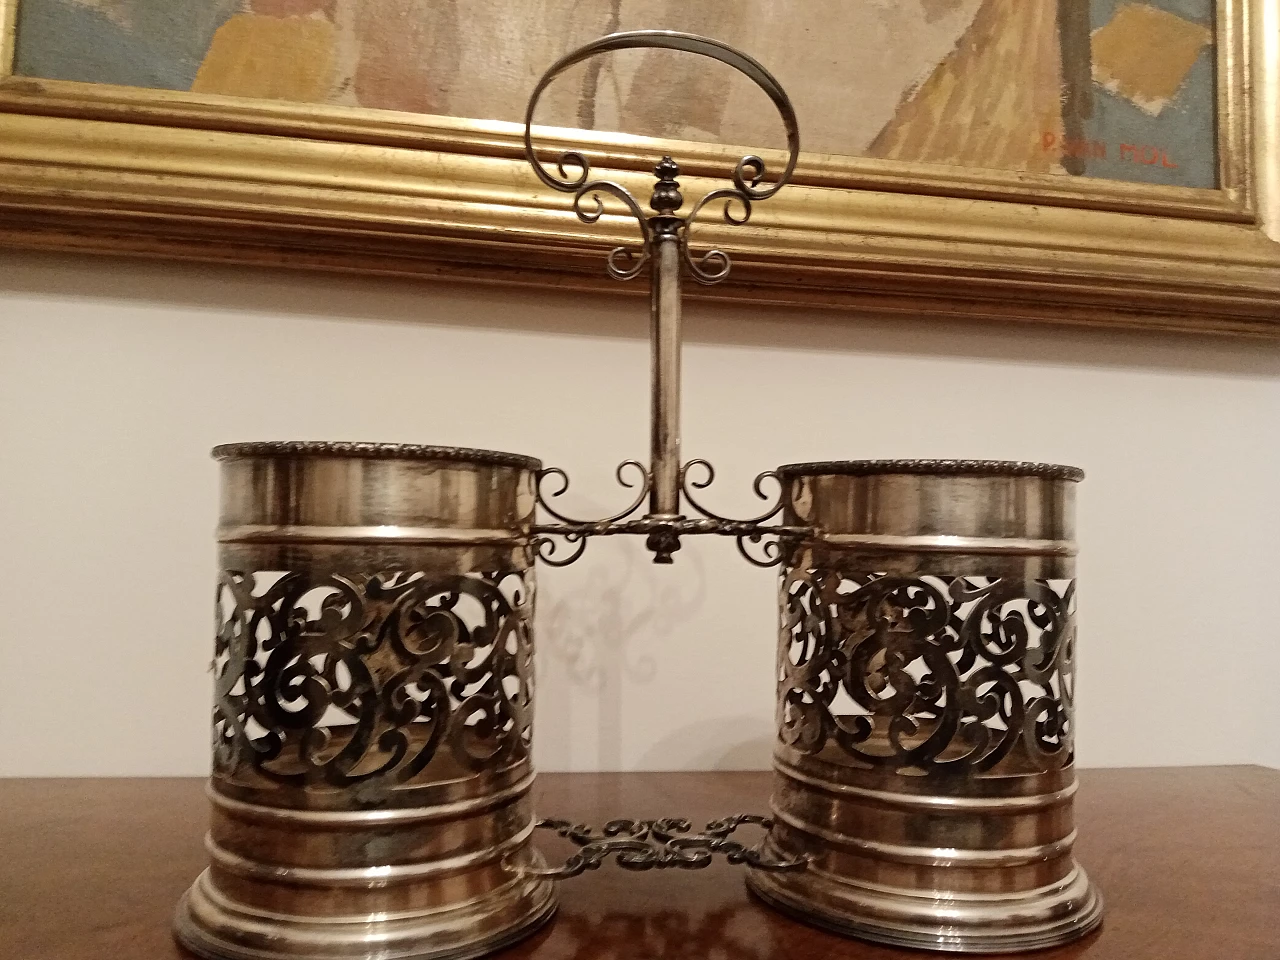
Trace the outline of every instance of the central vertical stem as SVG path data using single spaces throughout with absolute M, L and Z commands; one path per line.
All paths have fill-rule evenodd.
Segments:
M 679 239 L 674 233 L 660 231 L 655 238 L 656 248 L 653 261 L 651 317 L 652 372 L 651 395 L 651 454 L 652 488 L 650 498 L 650 516 L 673 517 L 680 515 L 680 431 L 679 427 L 681 372 L 681 309 Z

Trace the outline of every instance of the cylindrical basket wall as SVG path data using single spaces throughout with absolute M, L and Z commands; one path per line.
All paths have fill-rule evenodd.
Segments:
M 861 938 L 910 947 L 983 953 L 1046 947 L 1081 936 L 1101 922 L 1102 899 L 1074 858 L 1073 792 L 1074 556 L 1074 487 L 1083 475 L 1076 468 L 1039 464 L 956 461 L 855 461 L 782 466 L 786 523 L 812 527 L 817 532 L 788 555 L 780 587 L 781 626 L 773 825 L 767 846 L 774 857 L 811 856 L 803 873 L 749 873 L 749 887 L 766 902 L 815 924 Z
M 213 453 L 223 466 L 214 674 L 212 825 L 207 840 L 210 864 L 177 907 L 176 936 L 196 953 L 221 960 L 460 958 L 484 954 L 533 930 L 555 910 L 552 884 L 521 869 L 543 865 L 531 848 L 532 615 L 534 583 L 530 549 L 536 459 L 486 451 L 362 444 L 252 444 L 218 447 Z

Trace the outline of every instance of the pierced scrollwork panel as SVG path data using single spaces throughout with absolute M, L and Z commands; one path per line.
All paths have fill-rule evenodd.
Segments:
M 532 582 L 516 572 L 438 576 L 401 572 L 311 578 L 299 572 L 222 572 L 218 586 L 213 727 L 215 776 L 242 780 L 255 774 L 279 784 L 387 787 L 411 781 L 443 750 L 462 768 L 477 771 L 522 758 L 529 750 L 533 711 Z
M 1059 769 L 1072 762 L 1075 581 L 852 574 L 832 570 L 790 569 L 781 581 L 778 728 L 782 743 L 806 755 L 836 751 L 857 765 L 930 773 L 949 771 L 980 773 Z

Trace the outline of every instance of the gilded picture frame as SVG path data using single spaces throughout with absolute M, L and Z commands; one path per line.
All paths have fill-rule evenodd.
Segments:
M 575 219 L 565 198 L 543 189 L 524 161 L 520 125 L 507 121 L 411 114 L 338 105 L 241 98 L 13 75 L 18 0 L 0 0 L 0 242 L 9 247 L 142 255 L 591 289 L 615 289 L 602 270 L 602 255 L 635 230 L 621 215 L 588 227 Z M 834 306 L 884 314 L 1018 320 L 1280 336 L 1280 0 L 1216 0 L 1217 188 L 1183 187 L 804 153 L 793 184 L 758 210 L 750 225 L 734 228 L 711 219 L 699 228 L 700 241 L 734 251 L 735 273 L 725 285 L 691 294 L 758 304 Z M 722 184 L 742 148 L 546 127 L 538 139 L 548 153 L 583 147 L 597 172 L 643 192 L 648 170 L 665 148 L 677 153 L 691 199 Z M 758 151 L 776 169 L 782 154 Z

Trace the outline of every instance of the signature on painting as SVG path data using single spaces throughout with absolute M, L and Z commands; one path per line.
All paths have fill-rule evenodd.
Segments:
M 1170 157 L 1168 148 L 1145 144 L 1119 143 L 1116 150 L 1110 154 L 1107 142 L 1095 139 L 1059 137 L 1056 133 L 1046 131 L 1041 137 L 1041 147 L 1044 152 L 1062 156 L 1105 161 L 1109 156 L 1118 156 L 1119 160 L 1146 165 L 1157 165 L 1174 170 L 1179 166 Z

